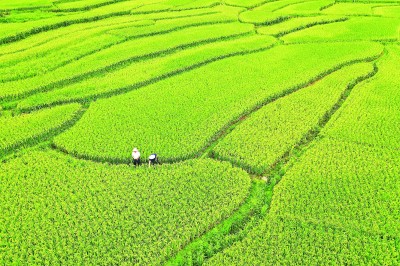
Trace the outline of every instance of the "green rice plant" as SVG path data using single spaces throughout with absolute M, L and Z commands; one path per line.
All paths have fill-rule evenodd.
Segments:
M 80 24 L 71 25 L 67 27 L 63 27 L 56 29 L 35 34 L 28 37 L 17 42 L 7 43 L 0 46 L 0 53 L 1 59 L 5 55 L 16 53 L 21 51 L 25 51 L 45 44 L 59 38 L 61 39 L 72 36 L 77 33 L 87 30 L 92 29 L 100 29 L 112 26 L 119 24 L 123 24 L 131 22 L 138 22 L 131 16 L 123 16 L 115 18 L 111 18 Z
M 275 10 L 274 12 L 277 12 L 283 14 L 299 14 L 303 15 L 312 14 L 316 14 L 320 13 L 321 9 L 327 6 L 331 5 L 336 2 L 332 0 L 311 0 L 313 1 L 294 2 L 296 3 L 286 5 L 281 8 Z
M 354 95 L 351 95 L 339 112 L 334 117 L 324 130 L 323 134 L 337 139 L 379 147 L 383 147 L 396 149 L 400 148 L 400 127 L 398 126 L 400 122 L 400 94 L 398 88 L 398 84 L 400 84 L 400 76 L 393 73 L 393 69 L 397 69 L 400 58 L 400 49 L 398 45 L 387 46 L 388 53 L 378 63 L 378 73 L 370 80 L 356 87 Z
M 373 12 L 374 15 L 378 15 L 386 17 L 395 17 L 399 18 L 400 16 L 400 6 L 396 5 L 398 6 L 392 5 L 394 6 L 376 6 L 372 8 Z
M 26 10 L 19 11 L 21 10 L 5 11 L 2 16 L 1 14 L 0 17 L 0 23 L 16 23 L 21 22 L 25 23 L 31 21 L 45 19 L 54 17 L 62 15 L 56 13 L 48 12 L 42 9 L 36 9 L 38 10 L 34 10 L 24 11 Z
M 23 51 L 17 54 L 14 53 L 1 56 L 0 72 L 3 82 L 42 74 L 48 72 L 73 61 L 114 45 L 124 42 L 129 39 L 150 36 L 160 33 L 168 33 L 168 26 L 171 31 L 185 25 L 197 25 L 203 23 L 234 21 L 235 17 L 227 13 L 211 16 L 202 16 L 193 18 L 190 20 L 182 18 L 181 19 L 169 20 L 165 23 L 155 23 L 152 21 L 138 21 L 132 18 L 123 20 L 119 23 L 114 23 L 110 25 L 101 26 L 97 22 L 98 27 L 83 28 L 78 31 L 73 31 L 51 41 L 37 47 Z M 143 26 L 149 25 L 148 28 Z
M 274 12 L 289 6 L 297 4 L 306 3 L 310 3 L 309 1 L 301 0 L 281 0 L 279 1 L 266 1 L 261 5 L 253 9 L 255 11 L 260 12 L 258 11 L 269 12 Z
M 144 167 L 133 168 L 126 165 L 114 166 L 78 160 L 51 150 L 32 151 L 0 163 L 0 211 L 2 215 L 0 220 L 1 236 L 0 264 L 61 264 L 65 265 L 100 264 L 158 265 L 177 252 L 188 243 L 231 214 L 247 197 L 251 183 L 247 173 L 226 163 L 217 162 L 210 159 L 192 160 L 172 165 L 163 165 L 152 168 Z
M 51 0 L 21 0 L 17 1 L 4 1 L 0 2 L 0 10 L 9 10 L 20 9 L 20 10 L 36 8 L 49 7 L 51 6 L 53 1 Z
M 8 62 L 3 60 L 0 66 L 0 82 L 3 83 L 22 79 L 43 74 L 51 71 L 72 61 L 73 61 L 106 47 L 113 43 L 121 42 L 122 37 L 109 34 L 98 34 L 91 36 L 87 36 L 83 33 L 81 36 L 77 35 L 65 42 L 57 43 L 57 46 L 46 50 L 47 44 L 39 48 L 45 49 L 45 55 L 37 54 L 31 54 L 31 56 L 24 59 L 24 53 L 21 53 L 20 56 L 13 55 L 7 56 L 13 58 Z
M 146 13 L 144 14 L 140 12 L 136 14 L 132 13 L 132 10 L 143 5 L 143 1 L 124 1 L 126 2 L 121 2 L 108 6 L 106 6 L 83 12 L 72 13 L 68 15 L 23 23 L 7 23 L 7 27 L 0 27 L 0 43 L 8 43 L 17 41 L 39 33 L 69 26 L 69 25 L 80 24 L 97 21 L 109 18 L 113 18 L 130 15 L 135 16 L 137 20 L 150 19 L 162 19 L 194 15 L 215 13 L 222 9 L 226 10 L 229 8 L 206 8 L 202 9 L 186 10 L 171 12 L 172 11 L 164 12 Z M 151 1 L 146 3 L 151 5 Z
M 328 8 L 323 10 L 322 13 L 326 14 L 335 15 L 374 15 L 374 14 L 373 10 L 375 6 L 383 6 L 388 5 L 390 4 L 378 3 L 380 4 L 374 3 L 335 3 L 337 4 L 331 6 Z
M 55 4 L 56 8 L 53 9 L 53 11 L 58 11 L 56 12 L 65 11 L 69 12 L 80 11 L 89 10 L 95 8 L 101 7 L 102 6 L 111 5 L 119 2 L 128 1 L 126 0 L 77 0 L 79 1 L 74 1 L 60 2 Z
M 173 2 L 178 2 L 180 3 L 176 5 L 170 10 L 177 10 L 192 9 L 208 7 L 216 6 L 221 4 L 221 1 L 219 0 L 205 0 L 185 1 L 178 1 L 172 0 L 174 1 L 167 1 L 168 3 Z M 183 4 L 181 3 L 184 2 Z
M 400 236 L 399 212 L 395 211 L 400 208 L 399 192 L 400 182 L 398 178 L 400 167 L 400 154 L 398 150 L 378 148 L 327 138 L 323 138 L 312 145 L 283 177 L 281 182 L 274 188 L 272 204 L 263 224 L 256 228 L 242 241 L 212 258 L 207 265 L 246 265 L 250 264 L 265 265 L 276 264 L 305 265 L 321 265 L 328 261 L 333 264 L 364 265 L 368 264 L 385 265 L 396 265 L 400 254 L 398 240 Z
M 326 226 L 315 221 L 305 221 L 296 217 L 284 216 L 273 217 L 267 216 L 266 220 L 259 226 L 243 241 L 236 244 L 231 248 L 227 249 L 208 260 L 203 265 L 211 266 L 220 265 L 310 265 L 314 266 L 327 264 L 336 265 L 397 265 L 399 253 L 398 250 L 398 244 L 395 239 L 365 234 L 339 227 Z
M 153 25 L 154 21 L 133 21 L 126 20 L 122 22 L 109 25 L 101 26 L 87 29 L 83 28 L 79 30 L 71 30 L 71 33 L 67 33 L 53 38 L 49 38 L 45 43 L 19 51 L 6 53 L 1 56 L 0 70 L 4 81 L 8 79 L 26 78 L 30 76 L 39 75 L 45 73 L 49 70 L 53 70 L 68 63 L 82 58 L 96 52 L 127 40 L 125 36 L 118 35 L 108 32 L 115 29 L 130 27 L 132 32 L 132 37 L 136 34 L 139 38 L 143 33 L 145 26 Z M 12 71 L 19 72 L 17 78 L 11 76 Z M 30 66 L 41 69 L 34 69 L 32 74 L 28 72 Z M 88 41 L 96 42 L 97 46 L 93 45 Z M 10 44 L 8 48 L 17 46 Z M 47 62 L 54 60 L 57 62 Z
M 134 38 L 133 40 L 122 42 L 126 37 L 113 33 L 116 31 L 111 31 L 107 34 L 102 33 L 92 36 L 84 34 L 81 36 L 76 36 L 66 43 L 58 44 L 56 48 L 42 56 L 32 53 L 31 60 L 27 59 L 11 66 L 4 63 L 2 69 L 0 66 L 0 76 L 3 82 L 18 79 L 34 76 L 49 72 L 76 60 L 111 46 L 114 52 L 125 53 L 125 58 L 128 51 L 135 51 L 128 53 L 130 57 L 138 57 L 162 51 L 175 46 L 200 40 L 211 39 L 230 34 L 239 34 L 252 31 L 252 26 L 238 23 L 237 24 L 196 27 L 185 29 L 167 34 L 158 34 L 144 38 Z M 140 29 L 144 25 L 139 25 L 139 33 Z M 130 25 L 130 31 L 132 31 L 132 25 Z M 136 36 L 140 34 L 135 32 Z
M 341 69 L 314 83 L 310 86 L 293 93 L 283 98 L 281 98 L 262 108 L 240 124 L 220 142 L 217 145 L 212 151 L 213 156 L 217 158 L 230 161 L 240 166 L 258 174 L 262 174 L 299 143 L 318 123 L 339 100 L 346 89 L 358 79 L 369 75 L 374 72 L 372 64 L 368 63 L 361 63 L 346 67 Z
M 22 23 L 7 23 L 7 27 L 0 27 L 0 43 L 4 43 L 13 42 L 39 32 L 47 31 L 53 29 L 67 26 L 73 24 L 81 23 L 98 20 L 104 18 L 119 16 L 124 15 L 129 15 L 131 10 L 141 5 L 139 2 L 133 2 L 129 1 L 127 2 L 123 2 L 110 6 L 95 9 L 90 11 L 74 13 L 50 18 Z
M 133 31 L 131 26 L 129 36 L 125 33 L 128 29 L 115 30 L 109 34 L 125 36 L 118 42 L 111 43 L 107 49 L 93 52 L 76 61 L 70 61 L 66 64 L 52 71 L 27 79 L 4 83 L 0 94 L 0 98 L 12 98 L 42 90 L 54 87 L 54 84 L 61 83 L 72 78 L 103 69 L 107 66 L 110 71 L 117 66 L 126 65 L 133 61 L 137 61 L 145 56 L 149 58 L 154 54 L 163 52 L 166 54 L 175 47 L 182 47 L 186 43 L 190 42 L 190 37 L 193 37 L 193 33 L 201 31 L 200 25 L 221 24 L 231 21 L 227 16 L 212 15 L 207 17 L 174 20 L 158 22 L 153 25 L 135 29 Z M 236 34 L 245 33 L 245 29 L 251 30 L 250 26 L 241 25 L 232 29 L 232 25 L 224 27 L 231 27 L 231 32 L 219 32 L 221 38 L 225 36 L 232 36 Z M 199 36 L 195 36 L 195 39 L 206 39 L 205 35 L 208 31 L 210 34 L 210 38 L 219 34 L 211 29 Z M 169 46 L 165 45 L 160 39 L 170 40 Z M 93 49 L 98 49 L 98 46 L 89 46 Z M 174 40 L 172 37 L 180 38 Z M 182 32 L 177 32 L 180 30 L 185 30 Z M 187 35 L 182 37 L 183 33 Z M 37 72 L 39 70 L 32 70 Z
M 264 26 L 257 28 L 257 32 L 260 34 L 271 35 L 279 37 L 290 33 L 296 31 L 302 30 L 316 25 L 332 23 L 347 20 L 347 18 L 338 16 L 317 16 L 313 17 L 299 17 L 290 19 L 274 25 Z
M 80 107 L 80 105 L 75 103 L 76 104 L 71 104 L 38 111 L 32 113 L 19 115 L 14 117 L 0 116 L 0 156 L 4 153 L 9 152 L 19 146 L 36 141 L 40 137 L 45 136 L 66 124 L 73 119 Z
M 89 101 L 101 97 L 108 97 L 112 95 L 129 91 L 170 77 L 189 70 L 190 69 L 199 67 L 224 58 L 252 52 L 269 47 L 277 41 L 274 38 L 254 35 L 246 38 L 228 39 L 215 41 L 191 48 L 183 50 L 179 49 L 175 52 L 168 56 L 151 58 L 145 61 L 137 62 L 119 70 L 108 73 L 108 67 L 92 77 L 88 76 L 80 82 L 70 84 L 62 88 L 43 93 L 39 93 L 20 101 L 17 106 L 20 109 L 25 110 L 67 102 L 80 101 Z M 126 74 L 135 72 L 134 76 Z
M 399 151 L 382 148 L 375 148 L 364 145 L 356 144 L 345 141 L 339 141 L 325 138 L 305 153 L 300 159 L 299 163 L 294 165 L 285 175 L 280 183 L 274 188 L 274 196 L 269 214 L 276 216 L 287 215 L 336 227 L 340 227 L 369 234 L 400 238 L 399 212 L 393 211 L 400 208 L 399 190 L 400 184 L 398 173 L 400 169 L 400 155 Z
M 382 53 L 382 46 L 372 43 L 334 43 L 322 46 L 317 44 L 279 46 L 263 52 L 228 58 L 171 78 L 167 79 L 120 96 L 94 102 L 79 122 L 71 129 L 55 138 L 55 145 L 71 154 L 101 161 L 106 160 L 120 162 L 126 162 L 129 158 L 132 145 L 139 147 L 145 155 L 155 152 L 166 161 L 182 160 L 197 155 L 219 135 L 221 130 L 250 110 L 279 95 L 285 94 L 345 65 L 357 61 L 375 57 Z
M 282 39 L 287 43 L 321 42 L 335 41 L 370 40 L 380 40 L 384 41 L 391 40 L 397 40 L 399 36 L 398 29 L 400 25 L 400 19 L 394 18 L 364 17 L 355 17 L 343 22 L 323 25 L 319 25 L 286 35 Z
M 0 46 L 0 55 L 15 53 L 19 51 L 23 51 L 38 46 L 46 44 L 51 40 L 69 38 L 84 31 L 105 31 L 111 28 L 125 28 L 125 31 L 119 31 L 118 35 L 125 33 L 124 37 L 134 37 L 136 32 L 142 34 L 155 32 L 153 26 L 153 30 L 146 28 L 132 30 L 130 23 L 133 25 L 142 25 L 146 23 L 153 22 L 158 27 L 162 27 L 163 24 L 165 29 L 169 28 L 165 24 L 170 24 L 170 30 L 174 23 L 178 25 L 188 24 L 194 24 L 197 22 L 210 22 L 208 23 L 223 21 L 237 21 L 236 13 L 234 8 L 215 8 L 213 9 L 207 9 L 204 11 L 191 11 L 169 12 L 163 12 L 155 14 L 140 14 L 112 17 L 79 24 L 71 25 L 34 34 L 27 37 L 17 42 L 4 44 Z M 130 27 L 132 31 L 127 31 Z M 183 22 L 180 24 L 179 21 Z

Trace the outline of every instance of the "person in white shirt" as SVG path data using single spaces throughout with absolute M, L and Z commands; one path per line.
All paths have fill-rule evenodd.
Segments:
M 139 165 L 140 165 L 140 153 L 137 148 L 134 148 L 132 152 L 133 163 L 135 167 Z

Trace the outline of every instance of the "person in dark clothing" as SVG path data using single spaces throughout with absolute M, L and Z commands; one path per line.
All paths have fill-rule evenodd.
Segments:
M 152 165 L 156 164 L 157 162 L 158 164 L 158 159 L 157 154 L 151 154 L 149 157 L 149 167 Z

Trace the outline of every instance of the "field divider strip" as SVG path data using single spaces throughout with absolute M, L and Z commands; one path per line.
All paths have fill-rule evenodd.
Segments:
M 326 5 L 319 8 L 320 11 L 322 11 L 331 7 L 338 3 L 336 0 L 335 1 L 331 3 Z
M 272 187 L 264 182 L 253 177 L 249 195 L 238 209 L 234 211 L 232 215 L 214 226 L 195 239 L 187 243 L 184 248 L 168 259 L 162 264 L 167 265 L 200 265 L 207 259 L 223 249 L 228 245 L 241 240 L 246 236 L 250 229 L 254 227 L 265 214 L 266 207 L 272 199 Z
M 285 31 L 271 36 L 277 37 L 278 38 L 294 32 L 300 31 L 306 29 L 316 26 L 321 25 L 331 24 L 340 22 L 344 22 L 350 19 L 346 17 L 345 17 L 337 19 L 328 21 L 322 21 L 310 23 L 303 26 L 300 26 L 295 28 L 291 30 Z
M 51 9 L 48 11 L 57 13 L 60 12 L 71 12 L 86 11 L 105 6 L 128 1 L 130 0 L 111 0 L 109 1 L 108 1 L 96 4 L 86 6 L 82 7 L 72 8 L 65 8 L 67 9 L 58 8 L 57 4 L 55 4 L 53 5 L 57 8 L 55 9 Z

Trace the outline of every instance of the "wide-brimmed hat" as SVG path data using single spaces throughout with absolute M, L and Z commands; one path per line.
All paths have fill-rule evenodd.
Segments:
M 133 151 L 136 152 L 139 150 L 136 148 L 134 148 Z

